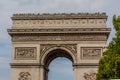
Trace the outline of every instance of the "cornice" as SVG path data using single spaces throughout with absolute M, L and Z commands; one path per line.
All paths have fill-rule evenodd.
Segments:
M 12 20 L 53 20 L 68 19 L 107 19 L 108 15 L 107 17 L 106 13 L 59 13 L 51 14 L 47 13 L 41 14 L 37 13 L 39 14 L 26 13 L 24 14 L 13 14 L 12 18 L 11 16 Z
M 75 63 L 77 64 L 73 64 L 74 69 L 77 68 L 98 68 L 98 63 Z
M 45 65 L 40 65 L 40 63 L 10 63 L 11 68 L 32 68 L 30 67 L 43 68 L 44 66 Z
M 10 63 L 11 66 L 44 66 L 39 64 L 41 63 Z
M 74 66 L 98 66 L 98 63 L 76 63 L 74 64 L 72 65 Z
M 64 34 L 70 33 L 68 34 L 75 33 L 103 33 L 101 34 L 105 33 L 103 34 L 108 34 L 108 36 L 111 30 L 111 28 L 62 28 L 60 29 L 56 28 L 58 29 L 54 29 L 52 28 L 53 29 L 49 28 L 51 29 L 8 29 L 8 33 L 11 35 L 18 34 L 52 34 L 61 33 L 59 34 L 66 33 Z

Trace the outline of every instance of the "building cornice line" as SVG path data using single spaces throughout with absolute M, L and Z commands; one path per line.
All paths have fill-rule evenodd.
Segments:
M 40 13 L 36 14 L 32 13 L 34 14 L 30 13 L 26 13 L 18 14 L 13 14 L 12 18 L 11 16 L 12 20 L 59 20 L 64 19 L 62 20 L 67 19 L 107 19 L 108 15 L 107 17 L 106 13 L 102 12 L 104 13 L 59 13 L 51 14 L 47 13 L 41 14 Z
M 70 28 L 67 28 L 63 29 L 8 29 L 8 33 L 11 34 L 30 34 L 28 33 L 33 34 L 38 34 L 42 33 L 40 34 L 45 33 L 43 34 L 47 33 L 46 34 L 50 33 L 48 34 L 53 33 L 105 33 L 109 34 L 111 30 L 110 28 L 75 28 L 71 29 L 73 28 L 68 29 Z

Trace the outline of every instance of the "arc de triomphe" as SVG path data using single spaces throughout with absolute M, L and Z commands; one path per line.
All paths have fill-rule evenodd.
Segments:
M 97 72 L 98 66 L 98 62 L 102 54 L 105 49 L 105 45 L 108 38 L 110 32 L 110 28 L 107 28 L 106 24 L 107 18 L 107 17 L 106 13 L 82 13 L 74 14 L 76 13 L 67 14 L 63 13 L 61 14 L 14 14 L 11 18 L 13 22 L 12 28 L 7 30 L 9 31 L 8 32 L 12 38 L 12 53 L 11 72 L 12 80 L 48 80 L 48 67 L 51 61 L 56 58 L 59 57 L 65 57 L 71 60 L 73 64 L 74 76 L 74 80 L 95 80 L 95 76 Z

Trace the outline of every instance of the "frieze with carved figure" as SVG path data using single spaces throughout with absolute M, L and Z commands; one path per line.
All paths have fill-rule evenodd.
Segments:
M 15 50 L 15 59 L 24 60 L 35 60 L 37 56 L 36 49 L 36 47 L 16 47 Z
M 81 48 L 82 58 L 84 60 L 90 60 L 88 59 L 92 60 L 95 60 L 100 59 L 102 51 L 102 48 L 90 47 L 83 47 Z

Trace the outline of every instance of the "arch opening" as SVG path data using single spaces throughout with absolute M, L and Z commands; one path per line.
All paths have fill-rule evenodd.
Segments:
M 72 57 L 67 51 L 60 49 L 56 49 L 51 51 L 46 55 L 45 61 L 44 59 L 44 64 L 45 66 L 49 66 L 50 62 L 56 58 L 59 57 L 65 57 L 72 61 L 73 63 L 74 61 Z
M 73 80 L 74 79 L 74 75 L 73 70 L 72 61 L 67 58 L 63 57 L 58 57 L 54 59 L 54 61 L 53 59 L 49 65 L 48 79 L 49 80 Z
M 66 58 L 72 62 L 72 64 L 74 64 L 74 60 L 71 54 L 68 52 L 62 49 L 56 49 L 51 51 L 45 56 L 44 63 L 44 79 L 47 80 L 48 80 L 48 76 L 49 68 L 50 63 L 55 59 L 58 59 L 56 58 L 61 57 Z M 72 70 L 73 70 L 73 69 L 72 68 Z

